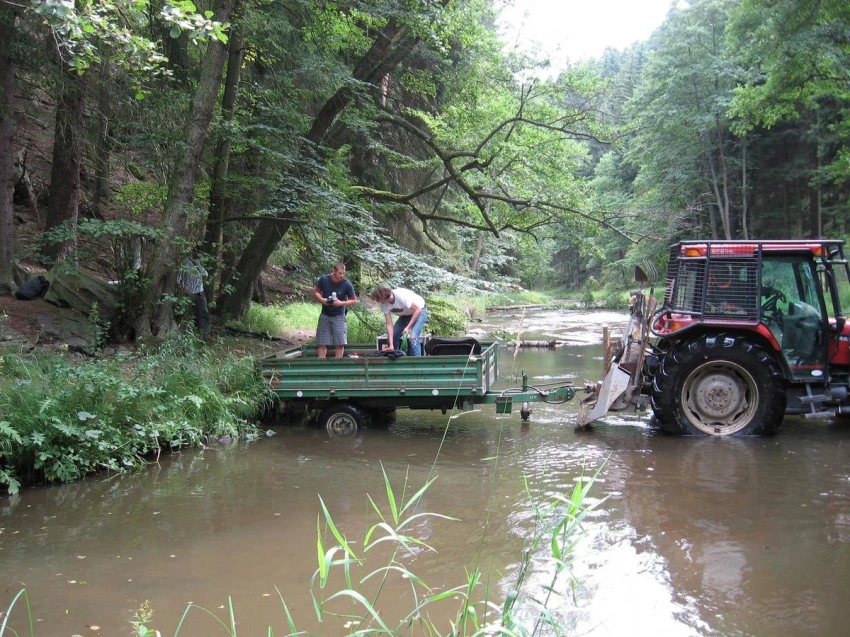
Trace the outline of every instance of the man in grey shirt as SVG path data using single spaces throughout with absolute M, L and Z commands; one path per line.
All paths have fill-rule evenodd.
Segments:
M 196 253 L 192 253 L 185 258 L 177 273 L 177 281 L 191 299 L 194 309 L 196 326 L 202 338 L 207 339 L 211 334 L 209 312 L 207 300 L 205 296 L 203 280 L 207 277 L 208 273 L 200 262 Z

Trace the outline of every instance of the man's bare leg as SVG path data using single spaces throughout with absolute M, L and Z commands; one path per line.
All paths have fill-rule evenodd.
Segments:
M 336 358 L 341 358 L 344 356 L 344 352 L 345 346 L 343 345 L 341 346 L 336 346 L 335 349 L 335 354 Z
M 320 345 L 318 346 L 317 347 L 317 357 L 323 360 L 326 356 L 326 346 Z

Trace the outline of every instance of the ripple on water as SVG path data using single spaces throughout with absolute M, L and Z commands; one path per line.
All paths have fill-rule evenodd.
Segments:
M 665 572 L 665 562 L 654 553 L 636 548 L 634 530 L 626 526 L 614 529 L 591 519 L 584 524 L 585 533 L 574 548 L 569 570 L 557 573 L 547 542 L 541 542 L 541 551 L 533 560 L 529 575 L 522 589 L 526 605 L 520 616 L 528 626 L 536 619 L 535 606 L 531 599 L 544 599 L 549 586 L 560 592 L 559 603 L 550 606 L 549 611 L 567 630 L 567 634 L 596 635 L 619 635 L 656 637 L 660 635 L 673 637 L 697 635 L 706 628 L 695 609 L 693 602 L 677 599 Z M 519 565 L 512 564 L 503 584 L 505 595 L 515 586 Z

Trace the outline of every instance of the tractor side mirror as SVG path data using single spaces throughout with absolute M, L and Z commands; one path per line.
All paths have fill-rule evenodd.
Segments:
M 645 284 L 649 282 L 648 277 L 644 271 L 640 266 L 635 266 L 634 277 L 636 281 L 641 284 Z

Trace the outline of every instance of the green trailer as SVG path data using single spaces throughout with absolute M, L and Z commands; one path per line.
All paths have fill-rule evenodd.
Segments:
M 529 386 L 527 377 L 523 376 L 522 387 L 494 390 L 498 374 L 498 342 L 478 342 L 473 339 L 432 339 L 431 354 L 418 357 L 405 356 L 391 357 L 377 350 L 375 345 L 354 344 L 347 346 L 345 358 L 317 358 L 315 346 L 302 346 L 284 350 L 260 360 L 261 370 L 277 399 L 276 414 L 290 419 L 317 414 L 319 425 L 335 436 L 349 435 L 377 420 L 381 420 L 399 408 L 440 410 L 444 413 L 453 409 L 470 410 L 480 404 L 495 404 L 497 413 L 511 413 L 514 404 L 520 405 L 520 416 L 526 421 L 530 413 L 529 403 L 541 401 L 562 403 L 574 398 L 576 388 L 570 383 L 544 389 Z M 440 349 L 440 342 L 450 344 Z

